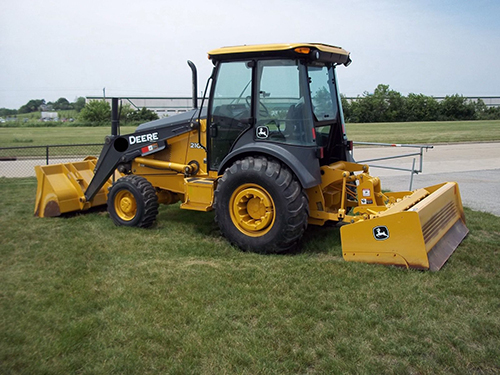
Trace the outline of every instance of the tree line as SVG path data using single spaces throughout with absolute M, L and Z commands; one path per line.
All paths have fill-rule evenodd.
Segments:
M 481 99 L 471 101 L 465 97 L 457 94 L 448 96 L 441 100 L 421 94 L 411 94 L 405 96 L 394 90 L 390 89 L 389 85 L 379 84 L 371 94 L 367 92 L 353 100 L 341 95 L 343 109 L 345 121 L 349 123 L 429 121 L 492 120 L 500 120 L 500 107 L 487 107 Z M 103 100 L 97 100 L 86 103 L 85 98 L 79 97 L 74 102 L 70 102 L 65 98 L 60 98 L 54 102 L 47 102 L 43 99 L 32 99 L 18 109 L 0 108 L 0 117 L 9 117 L 41 111 L 53 111 L 74 110 L 77 114 L 76 120 L 80 125 L 97 126 L 109 124 L 111 111 L 109 103 Z M 120 118 L 121 122 L 128 123 L 150 121 L 158 118 L 156 113 L 145 108 L 136 110 L 127 105 L 122 107 Z
M 84 97 L 79 97 L 74 102 L 70 102 L 65 98 L 60 98 L 54 102 L 47 102 L 43 99 L 32 99 L 18 109 L 14 109 L 0 108 L 0 117 L 12 118 L 21 115 L 45 111 L 76 111 L 75 125 L 82 126 L 106 126 L 110 124 L 111 110 L 110 104 L 104 100 L 93 100 L 87 103 Z M 129 105 L 124 105 L 120 111 L 120 121 L 127 124 L 137 123 L 154 120 L 159 118 L 155 112 L 145 108 L 139 109 L 134 109 Z
M 482 100 L 472 101 L 461 95 L 456 94 L 446 97 L 439 101 L 433 97 L 420 94 L 411 94 L 404 96 L 400 93 L 391 89 L 389 85 L 379 84 L 372 94 L 367 92 L 353 100 L 349 100 L 342 95 L 342 103 L 345 121 L 351 123 L 394 122 L 423 121 L 449 121 L 472 120 L 495 120 L 500 119 L 500 107 L 487 107 Z
M 79 117 L 81 121 L 91 124 L 94 126 L 109 125 L 111 114 L 111 106 L 107 101 L 101 100 L 92 100 L 86 104 L 80 113 Z M 139 110 L 134 110 L 130 105 L 126 105 L 120 107 L 119 116 L 121 123 L 137 123 L 151 121 L 158 119 L 158 114 L 144 107 Z
M 32 99 L 18 109 L 0 108 L 0 116 L 2 117 L 15 116 L 19 114 L 27 114 L 40 111 L 47 111 L 70 110 L 75 110 L 79 113 L 84 107 L 86 101 L 84 97 L 78 97 L 74 102 L 70 102 L 65 98 L 60 98 L 54 102 L 46 102 L 45 99 Z

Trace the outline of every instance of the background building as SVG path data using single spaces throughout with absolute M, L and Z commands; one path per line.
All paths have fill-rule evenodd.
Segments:
M 158 114 L 160 118 L 166 117 L 180 113 L 182 113 L 192 109 L 192 97 L 121 97 L 122 105 L 129 105 L 135 109 L 140 109 L 144 107 Z M 103 97 L 90 97 L 86 97 L 86 102 L 94 100 L 102 100 Z M 104 99 L 111 104 L 111 98 L 106 98 Z M 202 99 L 198 98 L 198 104 L 200 107 Z

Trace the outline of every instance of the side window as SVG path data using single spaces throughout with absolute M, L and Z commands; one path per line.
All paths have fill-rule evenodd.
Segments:
M 318 145 L 322 147 L 328 147 L 329 138 L 332 131 L 332 126 L 338 126 L 337 119 L 339 112 L 337 93 L 334 78 L 335 77 L 333 67 L 323 66 L 308 66 L 308 73 L 310 88 L 312 107 L 316 123 L 316 133 Z M 334 131 L 334 136 L 338 137 L 338 133 Z
M 213 94 L 210 123 L 210 169 L 217 169 L 224 158 L 230 151 L 233 144 L 240 134 L 249 128 L 248 120 L 251 116 L 250 111 L 251 110 L 252 70 L 247 62 L 229 62 L 220 64 L 218 71 Z
M 338 112 L 338 106 L 335 95 L 332 76 L 331 75 L 331 71 L 327 66 L 319 67 L 313 67 L 309 66 L 308 71 L 310 84 L 311 96 L 313 107 L 313 111 L 316 117 L 317 121 L 330 121 L 335 120 Z
M 292 60 L 272 60 L 268 61 L 260 61 L 258 65 L 258 74 L 260 78 L 256 120 L 256 139 L 285 143 L 303 145 L 309 145 L 314 143 L 312 136 L 312 117 L 307 98 L 307 84 L 305 67 L 296 61 Z

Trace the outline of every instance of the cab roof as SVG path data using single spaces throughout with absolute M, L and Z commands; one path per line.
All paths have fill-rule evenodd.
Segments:
M 339 64 L 349 65 L 351 61 L 349 52 L 340 47 L 319 43 L 291 43 L 287 44 L 273 44 L 247 45 L 224 47 L 217 49 L 208 52 L 208 58 L 215 62 L 218 61 L 239 60 L 251 58 L 256 59 L 281 58 L 305 58 L 309 60 L 317 60 L 325 62 L 329 62 Z

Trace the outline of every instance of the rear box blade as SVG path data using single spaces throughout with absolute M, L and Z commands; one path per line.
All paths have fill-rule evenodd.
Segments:
M 378 217 L 343 226 L 341 232 L 343 256 L 346 261 L 355 261 L 393 265 L 436 271 L 440 269 L 455 250 L 468 233 L 465 221 L 458 185 L 452 182 L 446 183 L 425 188 L 430 194 L 419 202 L 405 211 L 397 212 L 389 209 L 387 214 L 381 213 Z

